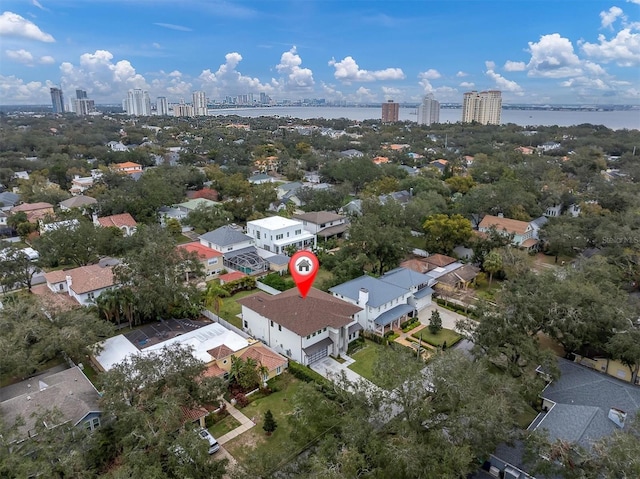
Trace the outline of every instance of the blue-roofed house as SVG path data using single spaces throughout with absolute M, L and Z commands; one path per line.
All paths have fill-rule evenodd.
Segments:
M 361 307 L 363 311 L 357 314 L 357 320 L 364 329 L 381 335 L 391 329 L 399 328 L 400 324 L 408 318 L 416 315 L 418 311 L 431 304 L 432 286 L 435 282 L 432 277 L 403 268 L 398 268 L 387 273 L 380 278 L 365 275 L 329 289 L 333 296 Z
M 249 275 L 268 271 L 269 263 L 259 256 L 255 244 L 255 240 L 251 237 L 245 234 L 239 226 L 233 224 L 223 226 L 215 230 L 206 233 L 199 237 L 200 243 L 205 246 L 217 250 L 223 254 L 223 262 L 224 266 L 232 270 L 239 271 Z

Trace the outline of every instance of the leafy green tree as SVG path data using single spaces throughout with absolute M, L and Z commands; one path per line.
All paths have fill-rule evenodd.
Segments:
M 433 310 L 430 317 L 429 322 L 428 328 L 430 332 L 434 335 L 438 333 L 442 328 L 442 320 L 439 311 Z
M 471 222 L 459 214 L 450 215 L 441 214 L 437 214 L 427 218 L 423 225 L 426 237 L 426 247 L 427 251 L 447 254 L 451 254 L 456 245 L 463 244 L 471 238 L 472 232 Z
M 220 310 L 223 304 L 223 298 L 230 295 L 228 290 L 222 287 L 217 281 L 212 281 L 207 283 L 207 287 L 204 296 L 204 301 L 207 308 L 213 307 L 215 312 L 219 317 Z
M 616 332 L 606 344 L 607 351 L 613 359 L 619 360 L 629 368 L 631 375 L 631 383 L 635 385 L 640 367 L 640 330 L 636 327 L 631 326 L 628 329 Z
M 492 283 L 492 279 L 494 274 L 502 270 L 503 265 L 502 261 L 502 257 L 498 251 L 492 249 L 487 255 L 482 263 L 483 269 L 489 273 L 489 285 L 493 284 Z
M 231 213 L 218 206 L 200 205 L 191 211 L 183 221 L 183 223 L 193 227 L 197 232 L 202 233 L 214 230 L 224 225 L 228 224 L 232 216 Z
M 192 283 L 185 282 L 186 273 L 189 272 L 189 278 L 198 278 L 203 276 L 203 267 L 197 256 L 181 248 L 175 248 L 175 243 L 164 229 L 157 227 L 138 228 L 135 239 L 143 244 L 141 248 L 127 252 L 120 264 L 114 267 L 114 272 L 117 282 L 134 292 L 134 311 L 144 320 L 153 320 L 163 317 L 170 317 L 173 311 L 184 313 L 190 311 L 197 315 L 201 294 Z
M 224 390 L 224 383 L 221 379 L 202 376 L 207 366 L 194 357 L 190 349 L 179 345 L 162 348 L 159 355 L 131 357 L 100 376 L 98 387 L 104 391 L 101 402 L 105 417 L 114 419 L 108 424 L 94 432 L 98 440 L 108 439 L 110 444 L 109 455 L 100 459 L 105 469 L 115 462 L 120 464 L 110 477 L 148 477 L 145 469 L 150 468 L 155 477 L 168 477 L 221 478 L 225 472 L 226 460 L 209 460 L 207 442 L 200 439 L 184 415 L 184 410 L 199 408 L 208 404 L 218 404 Z
M 37 263 L 32 262 L 25 252 L 18 248 L 12 245 L 2 250 L 2 261 L 0 261 L 0 286 L 5 290 L 9 290 L 18 287 L 26 287 L 29 292 L 31 292 L 32 282 L 33 277 L 38 270 Z
M 587 239 L 582 234 L 578 223 L 574 219 L 569 216 L 561 216 L 563 217 L 553 218 L 546 223 L 541 230 L 540 235 L 545 242 L 549 253 L 555 256 L 556 264 L 560 255 L 572 257 L 587 246 Z
M 96 226 L 92 223 L 83 219 L 77 225 L 71 223 L 56 228 L 51 231 L 42 234 L 38 239 L 34 241 L 34 247 L 38 250 L 42 262 L 49 266 L 54 267 L 60 264 L 78 267 L 93 263 L 98 259 L 98 243 L 97 245 L 98 234 Z
M 269 409 L 264 413 L 263 422 L 263 428 L 268 436 L 272 434 L 276 429 L 277 427 L 277 422 L 276 422 L 270 409 Z

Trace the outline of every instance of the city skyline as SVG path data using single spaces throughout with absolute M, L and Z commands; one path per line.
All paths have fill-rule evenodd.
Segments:
M 505 104 L 640 104 L 640 0 L 600 1 L 494 1 L 354 2 L 315 1 L 295 2 L 219 1 L 188 0 L 179 4 L 163 0 L 29 1 L 5 0 L 0 18 L 0 104 L 51 104 L 50 88 L 61 87 L 63 91 L 86 90 L 96 104 L 121 103 L 131 89 L 148 90 L 150 98 L 165 97 L 171 104 L 182 99 L 189 102 L 199 90 L 212 100 L 247 94 L 267 95 L 276 101 L 322 98 L 332 102 L 382 103 L 388 100 L 418 103 L 429 93 L 442 103 L 460 103 L 466 91 L 500 90 Z

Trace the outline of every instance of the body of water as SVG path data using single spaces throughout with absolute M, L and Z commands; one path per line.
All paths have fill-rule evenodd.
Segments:
M 640 110 L 612 111 L 562 111 L 540 110 L 502 110 L 502 124 L 511 123 L 523 126 L 549 126 L 553 125 L 564 126 L 569 126 L 587 123 L 597 125 L 603 125 L 612 129 L 640 129 Z M 261 116 L 278 116 L 304 119 L 321 118 L 331 119 L 344 118 L 360 121 L 370 119 L 381 119 L 381 108 L 371 107 L 257 107 L 255 108 L 243 108 L 215 109 L 209 110 L 209 115 L 234 115 L 253 118 Z M 455 123 L 460 121 L 462 116 L 461 109 L 440 109 L 440 123 Z M 416 108 L 400 108 L 399 117 L 400 121 L 417 121 Z

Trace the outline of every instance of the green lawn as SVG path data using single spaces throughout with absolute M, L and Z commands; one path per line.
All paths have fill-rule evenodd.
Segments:
M 422 237 L 418 237 L 411 235 L 410 235 L 408 239 L 408 242 L 411 247 L 424 250 L 426 245 L 426 242 L 425 237 L 421 236 Z
M 380 345 L 366 339 L 364 347 L 351 355 L 355 362 L 347 367 L 370 381 L 375 382 L 373 376 L 374 366 L 380 351 L 387 346 Z
M 271 452 L 276 455 L 280 455 L 290 447 L 290 442 L 291 427 L 287 417 L 292 413 L 292 398 L 303 383 L 286 372 L 274 379 L 278 391 L 254 401 L 240 411 L 256 423 L 254 427 L 230 441 L 224 446 L 234 458 L 241 462 L 246 458 L 254 446 L 262 451 Z M 277 424 L 277 429 L 271 436 L 267 437 L 265 432 L 262 428 L 264 413 L 270 409 Z
M 208 427 L 209 432 L 216 438 L 219 438 L 224 435 L 241 425 L 232 415 L 228 415 L 213 425 Z
M 257 290 L 243 291 L 239 292 L 229 297 L 222 298 L 222 305 L 220 309 L 219 316 L 238 328 L 242 329 L 242 320 L 236 316 L 241 313 L 241 305 L 236 301 L 239 299 L 255 293 L 259 291 Z M 216 311 L 212 308 L 208 308 L 213 312 Z
M 419 339 L 433 346 L 440 347 L 446 340 L 447 347 L 451 347 L 461 339 L 461 336 L 454 331 L 449 329 L 443 328 L 435 335 L 432 334 L 427 327 L 411 335 L 417 339 Z
M 320 268 L 314 280 L 313 287 L 323 290 L 329 289 L 324 285 L 329 285 L 331 280 L 333 279 L 333 273 L 321 267 Z M 291 274 L 283 275 L 283 280 L 292 280 Z

